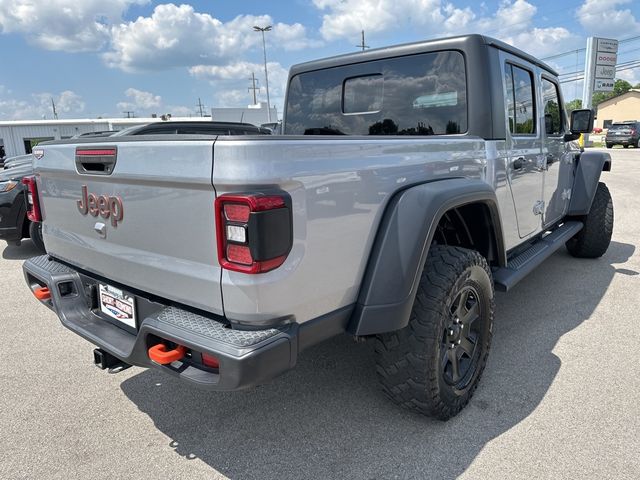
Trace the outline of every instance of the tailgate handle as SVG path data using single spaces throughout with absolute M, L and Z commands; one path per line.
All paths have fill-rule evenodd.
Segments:
M 115 167 L 117 156 L 117 149 L 114 147 L 77 147 L 75 156 L 76 162 L 76 166 L 78 173 L 82 174 L 105 175 L 110 175 Z

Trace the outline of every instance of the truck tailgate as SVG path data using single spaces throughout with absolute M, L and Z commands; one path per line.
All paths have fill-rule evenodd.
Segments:
M 151 140 L 133 141 L 49 145 L 44 147 L 44 156 L 36 162 L 36 171 L 40 176 L 38 187 L 42 202 L 44 243 L 50 255 L 97 274 L 109 281 L 219 314 L 223 313 L 220 284 L 220 268 L 217 261 L 214 210 L 215 191 L 212 184 L 213 140 Z M 95 160 L 100 161 L 100 150 L 108 153 L 114 146 L 117 150 L 115 164 L 110 175 L 84 171 L 76 162 L 91 158 L 86 153 L 92 149 Z M 76 148 L 84 149 L 83 155 L 76 157 Z

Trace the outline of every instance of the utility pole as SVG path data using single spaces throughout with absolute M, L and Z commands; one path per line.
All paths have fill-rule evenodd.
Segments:
M 271 31 L 272 27 L 271 25 L 264 27 L 253 26 L 254 31 L 262 33 L 263 49 L 264 59 L 265 79 L 266 83 L 267 105 L 267 110 L 268 122 L 271 123 L 270 99 L 269 90 L 268 75 L 267 62 L 266 49 L 265 36 L 265 32 Z
M 252 76 L 250 80 L 251 80 L 252 84 L 247 90 L 252 91 L 253 95 L 253 104 L 257 106 L 257 97 L 256 93 L 259 89 L 259 87 L 256 87 L 256 84 L 257 80 L 256 80 L 254 72 L 252 72 Z
M 125 112 L 121 112 L 126 115 L 126 118 L 135 118 L 135 112 L 133 111 L 123 111 Z
M 54 119 L 57 120 L 58 118 L 58 116 L 55 104 L 53 97 L 51 97 L 51 101 L 53 114 Z
M 200 97 L 198 97 L 198 103 L 197 105 L 200 116 L 200 117 L 204 117 L 204 110 L 205 105 L 202 104 Z
M 361 32 L 361 44 L 355 46 L 361 48 L 364 53 L 365 49 L 370 48 L 369 46 L 365 44 L 365 34 L 363 29 Z

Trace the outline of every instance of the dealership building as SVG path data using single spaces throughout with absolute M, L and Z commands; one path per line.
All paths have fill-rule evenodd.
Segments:
M 613 123 L 636 120 L 640 120 L 640 89 L 631 89 L 625 93 L 601 102 L 597 107 L 597 115 L 595 127 L 606 129 Z

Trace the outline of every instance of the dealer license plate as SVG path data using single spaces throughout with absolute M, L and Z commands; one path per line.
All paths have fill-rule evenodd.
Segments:
M 132 328 L 136 328 L 136 320 L 135 301 L 134 297 L 126 293 L 119 289 L 109 285 L 99 284 L 99 290 L 100 308 L 103 313 L 116 320 Z

